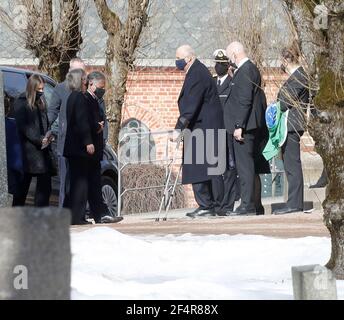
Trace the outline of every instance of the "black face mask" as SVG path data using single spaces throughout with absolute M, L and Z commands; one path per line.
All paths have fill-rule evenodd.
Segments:
M 36 101 L 39 101 L 44 94 L 44 92 L 38 91 L 36 91 Z
M 96 89 L 94 93 L 97 97 L 100 101 L 104 96 L 106 91 L 105 89 L 97 88 Z
M 234 70 L 238 69 L 238 65 L 237 67 L 236 63 L 235 63 L 231 61 L 230 60 L 229 65 L 229 66 Z
M 218 76 L 221 77 L 226 76 L 224 75 L 228 74 L 229 64 L 227 63 L 221 63 L 217 62 L 215 66 L 215 70 Z

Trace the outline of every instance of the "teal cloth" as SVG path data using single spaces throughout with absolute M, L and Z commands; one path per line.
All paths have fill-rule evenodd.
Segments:
M 280 102 L 277 102 L 268 108 L 266 117 L 271 116 L 271 111 L 273 111 L 274 122 L 273 124 L 267 119 L 268 128 L 269 132 L 269 140 L 264 150 L 263 151 L 263 155 L 266 160 L 270 160 L 279 154 L 281 148 L 285 142 L 287 137 L 287 125 L 289 110 L 285 112 L 281 112 Z

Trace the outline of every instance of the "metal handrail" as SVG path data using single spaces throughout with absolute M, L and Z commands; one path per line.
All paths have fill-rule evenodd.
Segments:
M 122 170 L 129 165 L 141 164 L 162 163 L 166 162 L 165 169 L 166 167 L 166 177 L 167 175 L 169 166 L 172 164 L 173 160 L 169 155 L 169 145 L 170 141 L 168 137 L 167 138 L 165 150 L 165 158 L 161 159 L 127 162 L 122 164 L 121 158 L 121 154 L 120 150 L 123 141 L 129 137 L 134 136 L 147 136 L 168 135 L 172 134 L 174 130 L 164 130 L 160 131 L 140 132 L 128 133 L 124 134 L 119 143 L 118 148 L 117 156 L 118 160 L 118 215 L 121 215 L 122 198 L 127 192 L 145 190 L 155 189 L 159 189 L 165 187 L 165 185 L 159 186 L 146 187 L 138 188 L 131 188 L 125 189 L 122 193 Z M 275 169 L 275 157 L 272 162 L 272 168 L 271 172 L 273 181 L 275 181 L 278 174 L 285 173 L 285 171 Z M 286 197 L 287 189 L 284 185 L 284 194 Z M 182 160 L 182 157 L 178 157 L 174 160 Z M 273 182 L 273 189 L 275 188 Z M 178 185 L 182 185 L 179 182 Z M 275 193 L 273 190 L 273 194 Z
M 162 163 L 166 163 L 165 168 L 166 166 L 166 174 L 168 171 L 168 166 L 172 165 L 173 159 L 169 155 L 169 144 L 170 142 L 169 137 L 173 132 L 175 130 L 163 130 L 159 131 L 137 132 L 124 134 L 122 138 L 119 141 L 117 153 L 118 163 L 118 216 L 121 216 L 122 204 L 122 199 L 123 195 L 127 193 L 127 192 L 145 190 L 165 188 L 165 185 L 159 186 L 146 187 L 138 188 L 130 188 L 122 190 L 122 170 L 128 166 L 128 165 L 141 164 Z M 120 150 L 123 144 L 128 137 L 135 136 L 156 136 L 159 135 L 167 135 L 165 151 L 165 157 L 162 159 L 149 160 L 139 161 L 130 161 L 122 164 L 121 158 L 121 154 Z M 174 159 L 177 160 L 182 160 L 181 156 Z M 179 182 L 178 185 L 182 185 Z

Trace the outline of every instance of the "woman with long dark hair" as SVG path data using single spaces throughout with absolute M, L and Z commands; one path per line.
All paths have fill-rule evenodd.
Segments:
M 282 154 L 285 171 L 288 183 L 288 200 L 285 207 L 274 212 L 276 214 L 286 214 L 296 212 L 302 212 L 304 204 L 304 184 L 300 150 L 300 140 L 305 130 L 305 117 L 310 96 L 309 82 L 305 71 L 299 62 L 300 56 L 297 46 L 293 45 L 283 49 L 281 54 L 282 62 L 281 69 L 290 76 L 282 87 L 278 95 L 278 100 L 280 104 L 282 112 L 288 112 L 287 138 L 282 148 Z
M 29 79 L 25 93 L 21 94 L 15 102 L 14 107 L 14 115 L 22 149 L 24 175 L 22 183 L 14 197 L 13 206 L 24 206 L 25 204 L 29 188 L 33 177 L 37 177 L 37 183 L 34 202 L 35 207 L 44 207 L 49 206 L 49 201 L 51 193 L 51 178 L 54 173 L 53 167 L 54 167 L 50 154 L 50 147 L 49 145 L 52 140 L 52 136 L 49 130 L 49 123 L 47 115 L 47 104 L 44 95 L 44 87 L 45 83 L 43 78 L 37 74 L 33 74 Z

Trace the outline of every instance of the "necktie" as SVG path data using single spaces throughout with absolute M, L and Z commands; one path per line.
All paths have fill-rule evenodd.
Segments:
M 221 86 L 221 80 L 219 78 L 218 82 L 218 86 Z

